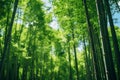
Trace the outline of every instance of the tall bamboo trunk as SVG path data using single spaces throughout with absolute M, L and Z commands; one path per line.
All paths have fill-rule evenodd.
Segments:
M 20 0 L 15 0 L 14 5 L 13 14 L 12 15 L 11 22 L 9 26 L 8 33 L 6 37 L 4 46 L 3 53 L 1 60 L 0 70 L 0 80 L 4 80 L 1 78 L 2 76 L 1 75 L 4 64 L 5 59 L 7 52 L 8 46 L 9 46 L 11 41 L 11 37 L 12 29 L 14 21 L 17 8 L 18 2 Z M 8 53 L 8 55 L 9 55 L 9 54 Z
M 118 78 L 119 78 L 118 80 L 120 80 L 120 53 L 119 48 L 118 42 L 115 30 L 113 21 L 112 16 L 110 9 L 110 6 L 108 1 L 110 0 L 104 0 L 106 7 L 107 13 L 109 20 L 111 31 L 112 35 L 113 45 L 115 53 L 117 65 Z
M 107 72 L 106 74 L 108 75 L 108 79 L 111 80 L 116 80 L 116 76 L 114 67 L 112 55 L 110 43 L 108 33 L 107 26 L 107 22 L 104 9 L 103 1 L 101 0 L 96 0 L 96 5 L 98 16 L 100 28 L 101 31 L 102 41 L 104 51 L 106 64 Z
M 69 65 L 69 80 L 73 80 L 72 76 L 72 72 L 71 61 L 71 56 L 70 51 L 70 47 L 69 38 L 68 40 L 68 53 Z
M 78 65 L 77 58 L 76 45 L 74 40 L 75 36 L 74 37 L 75 33 L 74 35 L 74 29 L 73 24 L 70 20 L 71 25 L 70 28 L 72 33 L 70 34 L 72 34 L 72 38 L 74 42 L 73 45 L 74 54 L 75 60 L 75 66 L 77 78 L 77 80 L 80 80 L 79 75 Z M 72 14 L 70 14 L 71 12 L 70 8 L 69 10 L 68 8 L 69 17 L 72 17 Z M 69 5 L 70 5 L 70 4 L 69 3 Z
M 86 76 L 87 74 L 86 80 L 92 80 L 92 78 L 90 70 L 88 57 L 87 52 L 87 48 L 84 36 L 83 38 L 83 42 L 84 48 L 84 56 L 85 62 L 86 72 Z
M 99 66 L 101 67 L 102 77 L 103 80 L 107 80 L 106 70 L 105 65 L 105 63 L 102 51 L 100 40 L 98 34 L 96 34 L 96 38 L 98 45 L 97 46 L 99 47 L 99 51 L 100 55 L 99 53 L 100 65 Z
M 74 55 L 75 59 L 75 66 L 77 78 L 77 80 L 81 80 L 79 78 L 79 74 L 78 65 L 77 56 L 76 47 L 74 39 L 75 38 L 74 33 L 74 29 L 72 27 L 72 36 L 74 43 L 73 44 L 73 48 L 75 56 Z
M 98 65 L 96 52 L 94 42 L 93 33 L 92 35 L 93 27 L 91 25 L 89 16 L 88 9 L 87 5 L 86 0 L 83 0 L 85 11 L 87 24 L 88 26 L 88 28 L 90 39 L 92 49 L 93 59 L 95 67 L 95 70 L 96 80 L 101 80 L 101 77 L 99 71 L 99 66 Z
M 28 65 L 26 65 L 25 63 L 23 64 L 24 66 L 23 66 L 22 78 L 21 78 L 22 80 L 27 80 Z M 24 61 L 27 62 L 27 61 Z M 26 59 L 25 59 L 26 60 Z

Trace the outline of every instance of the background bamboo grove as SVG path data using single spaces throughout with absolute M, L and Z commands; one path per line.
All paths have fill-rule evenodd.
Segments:
M 120 0 L 0 0 L 0 80 L 120 80 L 120 26 L 115 26 L 115 21 L 113 17 L 115 13 L 120 13 L 120 5 L 119 7 Z

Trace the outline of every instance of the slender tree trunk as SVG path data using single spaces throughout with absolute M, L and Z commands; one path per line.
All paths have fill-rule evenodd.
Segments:
M 101 66 L 102 78 L 103 80 L 107 80 L 106 70 L 105 66 L 105 62 L 103 56 L 101 45 L 99 37 L 97 33 L 96 34 L 96 38 L 98 45 L 97 46 L 99 47 L 99 51 L 100 55 L 99 53 L 100 65 L 98 66 Z
M 22 80 L 27 80 L 27 71 L 28 71 L 28 66 L 24 63 L 24 66 L 23 66 Z M 26 59 L 25 59 L 26 60 Z M 26 61 L 25 62 L 26 62 Z
M 96 49 L 95 51 L 94 41 L 93 34 L 92 33 L 93 29 L 91 25 L 89 16 L 88 9 L 87 5 L 86 0 L 83 0 L 84 6 L 85 7 L 86 19 L 88 27 L 89 34 L 90 36 L 90 40 L 92 49 L 93 57 L 95 68 L 96 80 L 101 80 L 101 77 L 99 71 L 99 67 L 97 63 L 98 63 L 97 60 Z
M 75 56 L 75 66 L 77 78 L 77 80 L 80 80 L 79 75 L 78 65 L 77 58 L 76 45 L 74 39 L 75 38 L 74 34 L 74 30 L 73 23 L 71 21 L 71 26 L 70 26 L 72 34 L 72 38 L 74 42 L 73 44 L 73 48 Z M 68 9 L 69 17 L 73 16 L 70 14 L 71 12 L 72 11 Z M 68 0 L 68 1 L 69 1 L 70 0 Z
M 69 65 L 69 80 L 73 80 L 72 75 L 72 70 L 71 63 L 71 59 L 70 48 L 70 44 L 68 39 L 68 53 Z
M 78 67 L 77 56 L 76 47 L 74 39 L 75 38 L 74 33 L 74 29 L 72 27 L 72 36 L 74 43 L 73 44 L 73 48 L 75 56 L 75 67 L 77 76 L 77 80 L 81 80 L 79 78 L 79 72 Z
M 52 56 L 51 54 L 50 59 L 51 57 L 50 62 L 50 70 L 51 68 L 50 75 L 50 80 L 53 80 L 53 67 L 51 66 L 53 66 L 52 62 L 53 64 Z
M 8 14 L 7 12 L 7 17 L 5 30 L 4 41 L 4 45 L 6 44 L 5 41 L 6 43 L 6 38 L 8 31 L 9 21 L 10 15 L 9 17 L 10 11 L 10 5 L 8 5 L 7 8 Z M 6 64 L 8 65 L 6 71 L 7 71 L 6 78 L 6 80 L 9 76 L 9 62 Z M 2 58 L 3 55 L 2 44 L 0 44 L 1 53 L 0 54 Z M 10 58 L 7 58 L 7 62 L 9 59 Z M 1 67 L 1 62 L 0 65 Z M 1 72 L 0 74 L 2 74 Z M 2 41 L 1 40 L 1 42 L 2 42 Z M 7 51 L 8 51 L 8 50 L 7 49 Z M 8 56 L 7 55 L 7 57 L 8 57 Z M 2 69 L 2 71 L 3 71 L 3 70 Z
M 106 64 L 108 77 L 109 80 L 116 80 L 116 76 L 113 62 L 111 48 L 108 34 L 107 25 L 106 16 L 105 15 L 103 1 L 101 0 L 96 0 L 96 6 L 98 14 L 100 29 L 101 29 L 101 33 L 102 37 L 103 47 L 105 55 Z
M 85 62 L 86 70 L 86 76 L 87 74 L 86 80 L 92 80 L 92 76 L 91 75 L 89 64 L 87 52 L 87 47 L 85 42 L 85 38 L 83 36 L 83 43 L 85 52 L 84 55 Z
M 2 80 L 2 76 L 1 75 L 4 63 L 5 58 L 7 54 L 7 49 L 10 44 L 11 40 L 11 36 L 12 30 L 13 25 L 16 12 L 18 3 L 19 0 L 15 0 L 13 12 L 10 25 L 9 28 L 8 33 L 6 37 L 4 46 L 3 53 L 1 60 L 0 71 L 0 79 Z M 9 55 L 9 54 L 8 53 L 8 55 Z
M 120 80 L 120 54 L 118 42 L 115 30 L 113 21 L 112 16 L 110 9 L 110 6 L 108 1 L 110 0 L 104 0 L 105 3 L 108 16 L 110 25 L 112 35 L 113 45 L 115 53 L 117 65 L 117 69 L 118 75 L 119 80 Z
M 12 63 L 11 65 L 10 62 L 11 60 L 9 55 L 6 55 L 7 59 L 6 58 L 7 64 L 7 71 L 6 80 L 12 79 L 11 78 L 11 70 L 10 72 L 11 68 Z M 9 54 L 10 52 L 10 44 L 8 47 L 7 53 Z M 4 64 L 3 67 L 5 66 Z
M 2 40 L 0 40 L 0 55 L 1 57 L 3 52 L 2 47 Z
M 5 31 L 4 42 L 4 46 L 5 44 L 7 37 L 6 39 L 7 36 L 9 23 L 10 13 L 10 8 L 9 7 L 10 7 L 9 5 L 7 10 L 8 10 L 8 11 L 6 23 Z

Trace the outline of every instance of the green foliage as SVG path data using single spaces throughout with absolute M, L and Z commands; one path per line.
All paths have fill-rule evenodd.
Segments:
M 43 0 L 19 0 L 19 4 L 17 10 L 13 27 L 12 29 L 10 45 L 6 48 L 7 53 L 5 56 L 5 61 L 4 65 L 5 67 L 1 73 L 0 74 L 1 75 L 3 75 L 3 80 L 9 80 L 7 79 L 14 80 L 69 80 L 70 74 L 72 75 L 73 80 L 77 80 L 77 75 L 75 57 L 75 50 L 76 52 L 77 56 L 78 72 L 80 80 L 88 80 L 87 67 L 91 66 L 90 67 L 90 71 L 93 78 L 95 73 L 92 69 L 92 67 L 94 67 L 92 51 L 91 50 L 90 37 L 88 33 L 88 29 L 86 21 L 86 17 L 84 8 L 82 0 L 54 0 L 50 1 L 52 6 L 48 9 L 44 9 L 44 5 Z M 8 33 L 11 18 L 13 10 L 13 2 L 16 0 L 12 0 L 4 1 L 6 0 L 1 0 L 0 3 L 0 57 L 0 62 L 2 58 L 4 46 L 5 46 L 6 36 Z M 100 46 L 98 46 L 97 42 L 96 35 L 98 36 L 97 38 L 101 40 L 99 35 L 100 35 L 99 25 L 98 21 L 96 8 L 94 0 L 92 0 L 93 3 L 90 1 L 87 2 L 89 15 L 90 15 L 90 21 L 92 28 L 93 26 L 93 31 L 92 33 L 96 40 L 94 44 L 97 50 L 96 52 L 97 54 L 98 60 L 100 56 L 99 51 L 102 47 L 100 42 Z M 50 23 L 54 22 L 53 18 L 55 18 L 58 25 L 58 29 L 56 31 L 53 27 L 57 25 L 52 25 L 52 27 L 50 27 Z M 118 38 L 119 44 L 120 46 L 120 31 L 119 27 L 115 27 Z M 83 41 L 85 38 L 86 48 L 86 53 L 84 48 L 83 47 Z M 87 58 L 85 58 L 85 54 L 87 54 Z M 89 64 L 90 65 L 86 66 L 88 62 Z M 50 12 L 46 12 L 50 10 L 52 10 Z M 110 33 L 110 39 L 112 35 Z M 70 71 L 71 68 L 71 73 Z M 75 49 L 74 48 L 75 45 Z

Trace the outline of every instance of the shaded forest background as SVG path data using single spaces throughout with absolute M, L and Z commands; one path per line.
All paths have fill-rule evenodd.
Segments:
M 48 2 L 50 6 L 48 6 L 41 0 L 0 0 L 0 80 L 120 80 L 120 26 L 115 26 L 113 16 L 114 14 L 120 12 L 120 8 L 118 3 L 120 2 L 119 0 L 49 0 Z

